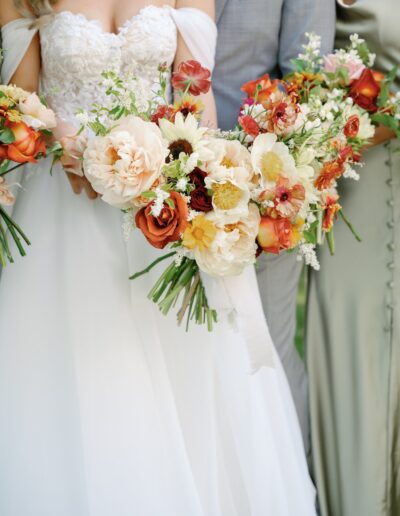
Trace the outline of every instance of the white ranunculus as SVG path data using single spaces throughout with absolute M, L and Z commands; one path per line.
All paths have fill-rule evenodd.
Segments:
M 161 175 L 161 168 L 168 153 L 168 148 L 157 125 L 132 115 L 123 119 L 105 136 L 94 137 L 89 143 L 83 157 L 83 165 L 85 174 L 96 192 L 100 194 L 105 202 L 120 208 L 126 208 L 145 191 L 149 189 Z
M 220 277 L 236 275 L 240 275 L 246 266 L 255 262 L 257 249 L 256 240 L 260 223 L 260 216 L 259 211 L 256 205 L 251 204 L 249 208 L 248 215 L 234 224 L 228 224 L 225 218 L 214 212 L 207 213 L 206 218 L 213 221 L 217 229 L 216 237 L 209 248 L 201 252 L 197 247 L 194 251 L 194 256 L 200 269 L 211 276 Z

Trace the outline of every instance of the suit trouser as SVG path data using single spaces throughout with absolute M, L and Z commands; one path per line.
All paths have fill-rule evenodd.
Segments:
M 263 254 L 259 257 L 256 268 L 261 297 L 265 314 L 273 341 L 286 373 L 296 408 L 302 432 L 305 449 L 308 456 L 310 448 L 308 393 L 308 382 L 305 365 L 300 356 L 295 346 L 296 318 L 296 302 L 298 285 L 302 268 L 302 263 L 296 260 L 296 253 L 291 254 L 273 255 Z

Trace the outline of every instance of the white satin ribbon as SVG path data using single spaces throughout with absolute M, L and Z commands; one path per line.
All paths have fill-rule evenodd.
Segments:
M 273 350 L 273 344 L 263 310 L 255 273 L 253 266 L 248 266 L 241 275 L 223 278 L 216 278 L 201 273 L 202 280 L 205 288 L 209 306 L 217 311 L 219 318 L 224 317 L 229 321 L 233 330 L 240 333 L 245 341 L 249 365 L 249 373 L 254 374 L 263 367 L 274 367 Z

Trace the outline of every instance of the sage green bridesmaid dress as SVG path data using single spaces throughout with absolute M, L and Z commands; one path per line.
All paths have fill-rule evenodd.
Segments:
M 370 150 L 364 157 L 366 165 L 362 170 L 360 182 L 342 181 L 342 207 L 362 237 L 362 243 L 357 242 L 341 220 L 335 228 L 336 253 L 332 258 L 326 248 L 320 252 L 321 271 L 310 274 L 307 332 L 307 360 L 310 382 L 313 469 L 319 495 L 322 516 L 400 516 L 400 163 L 399 140 Z M 377 56 L 375 69 L 387 72 L 395 65 L 400 65 L 400 0 L 357 0 L 350 8 L 338 4 L 337 47 L 345 46 L 350 34 L 357 33 L 368 42 L 371 49 Z M 396 82 L 400 87 L 400 70 Z

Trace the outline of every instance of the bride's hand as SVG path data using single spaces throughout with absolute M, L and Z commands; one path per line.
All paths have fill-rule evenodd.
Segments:
M 75 194 L 79 194 L 84 190 L 88 198 L 93 200 L 97 198 L 97 194 L 92 187 L 87 178 L 83 175 L 81 159 L 86 140 L 83 137 L 68 136 L 60 138 L 60 142 L 64 150 L 64 153 L 61 159 L 61 162 L 66 172 L 72 189 Z

